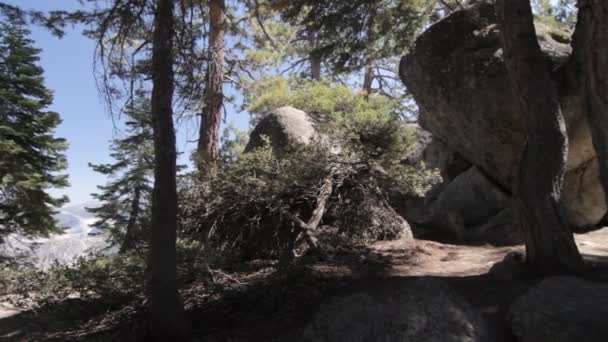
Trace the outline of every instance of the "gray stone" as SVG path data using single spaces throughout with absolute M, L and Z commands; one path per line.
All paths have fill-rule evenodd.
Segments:
M 512 92 L 504 62 L 499 32 L 497 28 L 494 6 L 488 2 L 480 2 L 470 7 L 454 13 L 432 26 L 418 38 L 415 49 L 401 60 L 400 67 L 400 76 L 415 98 L 420 108 L 420 123 L 423 128 L 431 132 L 434 138 L 442 142 L 465 160 L 476 166 L 509 192 L 525 140 L 524 121 L 520 111 L 518 102 Z M 595 187 L 596 179 L 592 172 L 587 172 L 587 163 L 595 157 L 582 92 L 577 83 L 570 81 L 567 62 L 571 53 L 570 32 L 538 23 L 536 27 L 538 39 L 558 88 L 561 106 L 565 118 L 569 140 L 569 153 L 567 161 L 566 193 L 562 202 L 569 214 L 570 222 L 574 227 L 594 225 L 606 214 L 606 204 L 600 202 L 598 192 L 603 192 L 602 187 Z M 570 185 L 581 174 L 589 178 Z
M 597 158 L 595 158 L 566 173 L 564 187 L 562 194 L 562 201 L 571 226 L 577 230 L 584 229 L 595 226 L 603 219 L 607 211 L 607 207 L 604 193 L 599 174 L 599 167 Z
M 472 227 L 481 226 L 505 208 L 510 204 L 510 196 L 487 177 L 479 168 L 474 166 L 457 177 L 445 187 L 434 202 L 430 206 L 431 217 L 437 228 L 443 230 L 458 239 L 464 241 L 473 239 L 477 240 L 482 239 L 481 230 Z
M 516 301 L 510 309 L 509 320 L 514 334 L 519 342 L 536 342 L 540 341 L 563 342 L 601 342 L 608 341 L 608 326 L 605 321 L 608 314 L 608 284 L 596 283 L 572 277 L 553 277 L 545 280 L 531 289 Z
M 276 153 L 280 155 L 287 147 L 294 146 L 300 144 L 308 144 L 316 137 L 316 130 L 310 117 L 303 111 L 288 106 L 279 108 L 266 115 L 256 126 L 250 135 L 250 139 L 245 149 L 245 152 L 251 152 L 257 148 L 266 146 L 267 141 Z
M 524 242 L 524 237 L 522 232 L 519 227 L 513 224 L 513 213 L 511 208 L 507 207 L 486 221 L 482 224 L 466 230 L 469 231 L 469 241 L 478 242 L 484 242 L 496 246 L 509 246 L 521 244 Z
M 332 299 L 322 305 L 304 331 L 302 342 L 369 342 L 373 341 L 392 342 L 407 342 L 411 341 L 430 342 L 459 342 L 488 341 L 482 318 L 474 309 L 441 280 L 428 278 L 388 281 L 372 290 L 369 289 L 346 296 Z

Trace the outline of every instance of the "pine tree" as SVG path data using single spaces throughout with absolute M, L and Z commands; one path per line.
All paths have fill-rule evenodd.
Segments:
M 286 1 L 282 0 L 260 0 L 254 2 L 255 6 L 249 10 L 252 14 L 252 32 L 254 36 L 254 46 L 246 52 L 248 61 L 242 88 L 246 95 L 261 92 L 266 85 L 277 81 L 277 76 L 289 75 L 289 82 L 301 83 L 307 79 L 328 81 L 338 84 L 360 87 L 363 93 L 382 95 L 398 101 L 400 117 L 408 122 L 418 114 L 409 93 L 397 76 L 399 58 L 413 45 L 415 38 L 429 22 L 436 11 L 437 3 L 433 0 L 374 0 L 333 1 L 303 0 Z M 259 71 L 266 74 L 259 78 Z M 253 81 L 247 80 L 247 76 L 252 77 Z
M 116 244 L 120 245 L 120 252 L 126 252 L 135 248 L 138 242 L 146 241 L 147 228 L 149 228 L 150 206 L 154 166 L 154 154 L 153 137 L 149 95 L 140 89 L 125 111 L 127 128 L 124 137 L 115 139 L 112 143 L 111 150 L 111 156 L 116 162 L 109 164 L 88 164 L 96 171 L 112 179 L 105 185 L 98 187 L 100 191 L 92 196 L 102 204 L 98 207 L 86 209 L 98 218 L 93 227 L 110 232 L 111 240 Z
M 60 28 L 69 23 L 78 23 L 87 25 L 86 35 L 97 40 L 96 57 L 104 67 L 100 70 L 102 85 L 101 94 L 108 100 L 122 100 L 124 93 L 113 82 L 126 85 L 128 96 L 132 85 L 143 78 L 152 81 L 150 109 L 153 131 L 154 159 L 154 184 L 152 193 L 150 221 L 150 234 L 147 260 L 146 293 L 148 301 L 149 334 L 147 340 L 166 341 L 178 341 L 187 340 L 188 330 L 187 318 L 178 291 L 176 260 L 177 208 L 176 157 L 175 129 L 173 119 L 173 106 L 177 105 L 188 109 L 197 87 L 198 72 L 197 49 L 198 8 L 205 8 L 198 2 L 191 2 L 189 7 L 185 1 L 161 0 L 89 0 L 92 9 L 72 12 L 62 11 L 51 12 L 49 24 Z M 141 37 L 142 30 L 151 34 L 141 41 L 133 42 Z M 149 57 L 150 63 L 144 62 Z
M 230 122 L 224 129 L 221 137 L 220 138 L 220 150 L 219 152 L 221 163 L 225 165 L 236 162 L 243 152 L 249 140 L 249 131 L 240 129 Z
M 308 32 L 314 32 L 317 42 L 316 50 L 311 53 L 325 61 L 333 74 L 356 71 L 364 68 L 364 89 L 371 92 L 373 84 L 377 90 L 382 88 L 382 82 L 391 77 L 382 72 L 379 66 L 386 65 L 386 60 L 392 57 L 403 55 L 412 44 L 416 36 L 427 22 L 437 3 L 430 0 L 363 0 L 339 1 L 297 0 L 293 1 L 273 0 L 274 6 L 282 9 L 284 19 Z
M 52 94 L 44 85 L 43 70 L 38 64 L 40 50 L 35 48 L 23 18 L 16 13 L 5 12 L 0 23 L 0 217 L 0 239 L 10 233 L 17 233 L 29 236 L 45 236 L 52 232 L 57 232 L 59 228 L 53 216 L 55 209 L 67 202 L 67 197 L 53 197 L 46 190 L 68 186 L 67 175 L 60 173 L 68 167 L 65 152 L 67 145 L 66 140 L 55 137 L 54 131 L 61 122 L 60 114 L 46 110 L 52 103 Z
M 224 0 L 211 0 L 209 3 L 209 35 L 208 58 L 206 80 L 206 86 L 204 92 L 204 103 L 202 112 L 198 146 L 199 156 L 199 166 L 203 171 L 206 167 L 208 171 L 214 172 L 215 167 L 219 159 L 219 132 L 224 98 L 223 91 L 224 75 L 225 53 L 225 36 L 227 27 L 226 18 L 226 6 Z
M 324 76 L 323 61 L 320 55 L 316 53 L 316 49 L 321 44 L 315 32 L 308 31 L 305 27 L 298 25 L 299 19 L 285 20 L 281 19 L 281 13 L 284 9 L 284 4 L 276 3 L 271 0 L 260 0 L 249 4 L 248 10 L 250 14 L 249 29 L 253 44 L 245 52 L 248 63 L 247 74 L 261 73 L 265 76 L 274 76 L 288 72 L 293 75 L 297 75 L 303 79 L 314 80 L 319 80 Z

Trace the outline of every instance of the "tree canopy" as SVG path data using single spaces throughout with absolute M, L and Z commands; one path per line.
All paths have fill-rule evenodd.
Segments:
M 55 197 L 49 194 L 48 189 L 68 186 L 67 175 L 62 173 L 67 167 L 65 152 L 68 143 L 63 139 L 55 136 L 54 131 L 61 122 L 60 114 L 47 109 L 52 103 L 52 92 L 44 86 L 43 70 L 39 65 L 39 50 L 35 48 L 23 18 L 18 14 L 10 12 L 3 12 L 0 24 L 0 153 L 2 157 L 0 161 L 0 239 L 12 233 L 19 233 L 27 235 L 47 235 L 61 230 L 53 217 L 55 210 L 68 201 L 65 197 Z

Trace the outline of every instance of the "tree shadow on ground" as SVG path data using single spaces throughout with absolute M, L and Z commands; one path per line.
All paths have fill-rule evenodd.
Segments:
M 449 285 L 478 311 L 491 331 L 492 341 L 514 341 L 505 317 L 510 304 L 539 280 L 526 277 L 520 279 L 500 280 L 490 274 L 467 276 L 392 276 L 390 269 L 393 261 L 390 257 L 374 255 L 369 251 L 357 250 L 350 253 L 343 253 L 330 259 L 297 265 L 285 273 L 276 273 L 260 282 L 245 289 L 234 290 L 201 303 L 190 311 L 196 336 L 203 340 L 214 341 L 267 341 L 290 342 L 299 341 L 303 331 L 310 319 L 324 301 L 335 296 L 345 296 L 359 292 L 381 293 L 389 286 L 406 286 L 414 279 L 440 279 Z
M 191 321 L 193 335 L 197 340 L 218 342 L 263 341 L 292 342 L 299 341 L 304 328 L 323 302 L 330 298 L 360 292 L 381 293 L 386 286 L 405 286 L 413 279 L 439 279 L 447 284 L 476 310 L 480 313 L 490 331 L 492 341 L 503 342 L 515 341 L 506 318 L 510 304 L 540 280 L 525 272 L 513 273 L 517 276 L 506 279 L 497 276 L 492 272 L 477 275 L 451 276 L 394 276 L 390 269 L 395 262 L 394 256 L 377 253 L 367 248 L 355 248 L 323 257 L 305 257 L 291 267 L 279 271 L 274 262 L 254 262 L 232 271 L 223 279 L 231 279 L 220 286 L 211 286 L 207 283 L 200 282 L 192 284 L 182 292 Z M 145 311 L 142 305 L 118 308 L 110 306 L 102 300 L 95 303 L 74 299 L 34 312 L 24 312 L 11 317 L 0 319 L 0 341 L 28 341 L 35 340 L 68 341 L 80 340 L 95 341 L 141 341 L 145 333 Z M 594 273 L 608 276 L 608 256 L 586 256 L 593 264 Z M 416 263 L 415 249 L 412 255 L 401 255 L 400 264 Z
M 73 330 L 91 319 L 120 308 L 125 302 L 118 303 L 116 302 L 111 303 L 105 298 L 94 299 L 68 298 L 61 301 L 43 305 L 35 309 L 23 311 L 11 316 L 0 319 L 0 341 L 27 341 L 52 339 L 53 336 L 57 334 L 57 339 L 61 341 L 62 332 Z

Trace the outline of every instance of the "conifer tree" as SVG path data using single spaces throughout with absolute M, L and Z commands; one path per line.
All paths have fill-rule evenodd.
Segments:
M 4 11 L 0 24 L 0 221 L 0 239 L 10 233 L 17 233 L 31 236 L 46 235 L 59 229 L 53 217 L 55 209 L 67 202 L 67 197 L 54 197 L 49 194 L 48 189 L 68 186 L 67 176 L 61 173 L 67 168 L 67 161 L 64 153 L 67 147 L 66 141 L 55 136 L 54 131 L 61 122 L 60 115 L 47 109 L 52 103 L 52 93 L 44 86 L 43 70 L 38 64 L 40 50 L 34 47 L 23 17 L 17 12 Z
M 109 164 L 88 164 L 96 171 L 112 179 L 106 185 L 98 186 L 100 192 L 93 194 L 93 198 L 100 201 L 101 206 L 94 208 L 87 208 L 98 220 L 92 225 L 100 230 L 110 232 L 112 241 L 120 246 L 120 252 L 126 252 L 135 248 L 138 242 L 145 241 L 150 215 L 150 205 L 154 166 L 154 154 L 153 137 L 149 95 L 142 90 L 138 90 L 135 97 L 128 105 L 125 111 L 127 128 L 124 137 L 115 139 L 111 146 L 111 156 L 116 162 Z
M 317 43 L 312 54 L 325 61 L 334 74 L 355 71 L 364 69 L 363 89 L 367 92 L 381 90 L 386 82 L 395 75 L 385 73 L 384 67 L 391 57 L 403 55 L 412 44 L 416 36 L 426 24 L 437 3 L 430 0 L 407 0 L 403 1 L 387 0 L 320 1 L 316 0 L 298 0 L 292 1 L 274 0 L 270 3 L 280 9 L 285 20 L 308 32 L 314 33 Z
M 383 0 L 326 1 L 300 0 L 291 1 L 277 0 L 256 0 L 250 10 L 255 20 L 251 20 L 254 46 L 245 52 L 249 62 L 242 85 L 243 91 L 250 94 L 262 91 L 264 87 L 277 82 L 277 76 L 288 76 L 290 82 L 301 83 L 307 79 L 329 81 L 335 84 L 361 87 L 362 93 L 382 95 L 398 101 L 400 118 L 407 121 L 415 119 L 417 112 L 410 95 L 396 75 L 399 59 L 412 45 L 416 36 L 428 24 L 437 8 L 435 0 L 409 0 L 405 1 Z M 252 77 L 253 81 L 247 80 L 247 76 Z
M 199 156 L 199 165 L 203 170 L 206 166 L 208 171 L 213 171 L 219 159 L 219 132 L 224 98 L 223 91 L 224 75 L 225 53 L 225 37 L 227 25 L 226 20 L 226 6 L 224 0 L 211 0 L 209 3 L 209 35 L 208 58 L 206 80 L 206 86 L 204 92 L 204 103 L 202 112 L 198 146 Z

